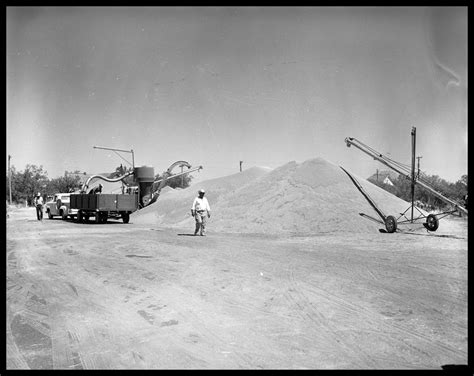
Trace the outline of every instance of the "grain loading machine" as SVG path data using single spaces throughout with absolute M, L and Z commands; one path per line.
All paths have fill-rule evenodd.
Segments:
M 159 179 L 155 179 L 154 167 L 148 166 L 135 167 L 121 176 L 114 178 L 110 178 L 100 175 L 91 175 L 82 186 L 79 194 L 71 194 L 70 197 L 71 208 L 78 209 L 77 222 L 88 222 L 90 217 L 94 217 L 96 223 L 105 223 L 108 218 L 118 219 L 122 219 L 125 224 L 129 222 L 130 214 L 154 203 L 158 198 L 162 189 L 166 184 L 167 180 L 193 172 L 201 170 L 203 166 L 193 167 L 186 161 L 177 161 L 168 168 Z M 125 192 L 121 194 L 94 194 L 93 192 L 87 193 L 90 184 L 93 179 L 99 179 L 108 182 L 123 182 L 128 176 L 133 176 L 135 185 L 133 186 L 128 186 Z M 188 170 L 173 174 L 173 169 L 177 167 L 186 168 Z

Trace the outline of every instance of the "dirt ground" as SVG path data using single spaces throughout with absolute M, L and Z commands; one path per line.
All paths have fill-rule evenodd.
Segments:
M 191 227 L 180 230 L 114 221 L 104 224 L 83 224 L 59 219 L 36 221 L 34 208 L 12 210 L 7 221 L 7 369 L 391 369 L 439 369 L 446 364 L 467 364 L 467 220 L 443 218 L 436 233 L 355 234 L 339 233 L 300 237 L 214 233 L 210 219 L 208 237 L 193 237 Z M 450 232 L 443 232 L 444 221 L 450 221 Z

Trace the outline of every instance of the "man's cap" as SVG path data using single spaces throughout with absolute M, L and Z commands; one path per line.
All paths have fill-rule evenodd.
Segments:
M 39 192 L 38 191 L 37 196 L 41 196 L 41 193 Z
M 205 190 L 203 189 L 201 189 L 197 192 L 201 193 L 205 193 Z

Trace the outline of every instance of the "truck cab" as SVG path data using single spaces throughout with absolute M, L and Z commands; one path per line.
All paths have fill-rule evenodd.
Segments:
M 70 204 L 70 193 L 56 193 L 46 204 L 46 210 L 49 219 L 53 219 L 56 216 L 60 216 L 64 221 L 68 216 L 72 219 L 77 216 L 77 209 L 71 209 Z

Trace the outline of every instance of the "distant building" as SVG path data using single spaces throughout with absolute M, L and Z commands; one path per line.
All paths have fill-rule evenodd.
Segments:
M 389 177 L 387 176 L 383 181 L 384 184 L 387 184 L 393 186 L 393 184 Z
M 376 173 L 371 176 L 367 179 L 368 181 L 381 183 L 386 184 L 391 186 L 395 185 L 392 183 L 397 179 L 399 175 L 395 172 L 389 171 L 377 171 Z

